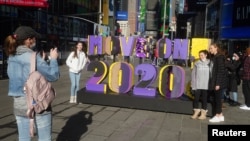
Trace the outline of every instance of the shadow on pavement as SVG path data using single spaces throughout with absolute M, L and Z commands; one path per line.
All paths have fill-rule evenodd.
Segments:
M 66 123 L 64 127 L 63 127 L 61 132 L 59 133 L 56 141 L 79 141 L 82 135 L 88 130 L 87 125 L 91 124 L 92 122 L 92 117 L 94 115 L 90 112 L 85 111 L 81 111 L 76 114 L 70 117 L 68 121 Z

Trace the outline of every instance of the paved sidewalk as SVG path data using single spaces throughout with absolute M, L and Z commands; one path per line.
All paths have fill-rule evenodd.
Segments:
M 106 106 L 85 104 L 70 104 L 69 102 L 70 84 L 67 65 L 60 66 L 61 76 L 60 80 L 52 84 L 57 89 L 57 97 L 53 104 L 53 141 L 195 141 L 207 141 L 207 133 L 208 119 L 202 121 L 200 120 L 194 120 L 190 119 L 190 115 L 160 112 L 141 110 Z M 7 96 L 8 79 L 4 80 L 0 80 L 0 131 L 0 141 L 17 141 L 17 129 L 14 117 L 12 113 L 12 99 Z M 239 109 L 239 107 L 228 107 L 223 112 L 225 116 L 225 122 L 218 124 L 250 124 L 250 111 L 244 111 Z M 82 75 L 81 82 L 81 88 L 83 88 L 87 79 L 91 76 L 91 72 L 85 70 Z M 243 99 L 241 89 L 239 86 L 239 99 L 241 103 Z

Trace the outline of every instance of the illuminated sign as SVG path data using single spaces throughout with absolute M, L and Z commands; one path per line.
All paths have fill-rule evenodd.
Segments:
M 117 11 L 117 20 L 127 20 L 128 18 L 128 12 L 122 11 Z
M 49 5 L 48 4 L 47 0 L 0 0 L 0 5 L 8 5 L 21 6 L 36 7 L 44 8 L 48 8 Z
M 233 15 L 232 26 L 235 27 L 246 26 L 250 26 L 250 1 L 234 1 L 233 8 Z
M 221 22 L 221 26 L 220 37 L 222 39 L 249 39 L 250 37 L 250 26 L 248 20 L 249 22 L 249 11 L 248 14 L 248 18 L 244 18 L 244 19 L 241 17 L 247 17 L 246 13 L 247 9 L 243 8 L 240 8 L 238 12 L 239 12 L 238 18 L 239 17 L 238 21 L 234 21 L 236 23 L 233 23 L 234 17 L 233 15 L 234 7 L 237 9 L 236 7 L 240 7 L 242 6 L 237 6 L 238 5 L 241 5 L 235 0 L 222 0 Z M 246 7 L 248 2 L 248 8 L 249 6 L 249 2 L 243 1 L 246 2 L 245 5 Z M 246 22 L 244 23 L 238 23 L 240 22 Z M 246 16 L 243 16 L 243 12 L 244 14 Z M 234 6 L 235 3 L 236 5 L 236 6 Z M 243 10 L 244 9 L 246 10 Z M 247 25 L 249 26 L 246 26 Z

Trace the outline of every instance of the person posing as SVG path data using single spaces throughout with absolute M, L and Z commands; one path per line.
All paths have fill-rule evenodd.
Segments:
M 214 94 L 214 98 L 213 102 L 214 111 L 213 113 L 215 114 L 214 117 L 209 120 L 209 122 L 220 122 L 224 121 L 224 117 L 222 111 L 222 103 L 221 98 L 223 91 L 226 87 L 227 86 L 226 81 L 227 78 L 226 77 L 225 56 L 222 52 L 221 54 L 222 49 L 216 43 L 212 43 L 209 48 L 210 53 L 214 56 L 211 59 L 212 65 L 212 74 L 210 83 L 211 89 L 212 90 Z
M 13 35 L 7 36 L 4 42 L 4 47 L 5 51 L 8 56 L 8 63 L 7 72 L 9 79 L 9 85 L 8 96 L 11 96 L 14 100 L 13 107 L 17 125 L 18 129 L 18 141 L 30 141 L 31 137 L 29 131 L 30 127 L 30 118 L 26 114 L 28 105 L 27 107 L 26 95 L 24 92 L 24 86 L 27 79 L 30 73 L 31 56 L 34 51 L 32 49 L 36 44 L 36 39 L 40 37 L 40 34 L 34 31 L 31 27 L 25 26 L 19 26 L 15 31 Z M 55 81 L 59 79 L 59 69 L 57 60 L 58 56 L 57 48 L 50 50 L 50 55 L 51 59 L 49 64 L 39 55 L 36 56 L 36 70 L 40 72 L 48 81 Z M 52 116 L 51 112 L 52 108 L 48 108 L 45 112 L 36 115 L 34 120 L 39 141 L 51 141 L 52 127 Z
M 240 109 L 245 110 L 250 110 L 250 48 L 249 46 L 246 50 L 244 59 L 243 64 L 242 81 L 242 89 L 244 97 L 244 100 L 245 104 L 241 106 L 240 105 Z
M 208 51 L 206 50 L 203 50 L 199 51 L 199 59 L 197 62 L 196 61 L 192 70 L 191 85 L 192 89 L 194 92 L 193 108 L 194 112 L 192 116 L 190 117 L 193 119 L 197 119 L 197 118 L 202 120 L 206 119 L 207 109 L 207 93 L 209 86 L 209 77 L 210 69 L 209 64 L 210 66 L 210 60 L 206 57 L 208 57 Z M 200 110 L 199 105 L 200 97 L 202 97 L 202 105 Z
M 88 59 L 87 58 L 85 54 L 82 49 L 83 49 L 83 43 L 81 42 L 77 42 L 75 47 L 74 48 L 74 49 L 69 55 L 66 60 L 66 64 L 69 68 L 69 74 L 71 83 L 70 98 L 70 103 L 76 103 L 77 96 L 77 92 L 79 89 L 79 84 L 81 75 L 81 71 L 82 71 Z
M 229 93 L 230 98 L 229 103 L 232 106 L 237 106 L 238 104 L 238 86 L 237 82 L 238 78 L 236 77 L 238 77 L 237 72 L 238 67 L 240 67 L 241 61 L 240 63 L 240 58 L 235 52 L 232 57 L 228 57 L 226 62 L 225 65 L 227 69 L 228 75 L 227 74 L 228 80 L 228 85 L 227 90 Z

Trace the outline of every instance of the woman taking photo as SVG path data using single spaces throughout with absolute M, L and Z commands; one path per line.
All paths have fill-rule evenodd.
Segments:
M 32 49 L 36 44 L 36 40 L 41 35 L 34 31 L 31 27 L 25 26 L 21 26 L 16 29 L 13 35 L 6 36 L 4 47 L 6 54 L 9 56 L 8 61 L 8 66 L 7 71 L 9 79 L 9 85 L 8 96 L 13 97 L 14 104 L 14 113 L 18 129 L 18 141 L 30 141 L 31 137 L 29 132 L 30 126 L 30 119 L 26 114 L 28 105 L 27 107 L 26 95 L 24 91 L 24 85 L 30 73 L 31 57 L 34 51 Z M 59 79 L 59 69 L 57 60 L 58 56 L 57 48 L 55 48 L 50 50 L 50 61 L 49 65 L 39 54 L 36 57 L 36 70 L 40 72 L 48 81 L 55 81 Z M 52 131 L 52 108 L 48 108 L 45 112 L 36 115 L 34 119 L 37 135 L 39 141 L 52 141 L 52 135 L 51 137 Z

